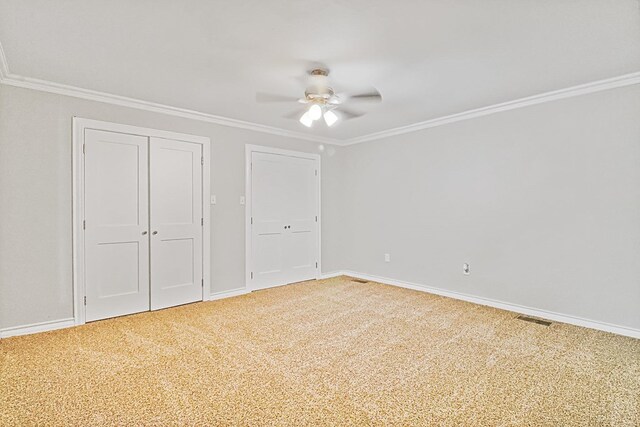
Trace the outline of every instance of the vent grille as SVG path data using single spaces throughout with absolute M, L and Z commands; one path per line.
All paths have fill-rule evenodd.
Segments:
M 545 320 L 522 315 L 521 315 L 516 318 L 520 320 L 537 324 L 544 326 L 549 326 L 553 323 L 552 322 Z
M 353 278 L 351 278 L 352 283 L 353 282 L 360 283 L 369 283 L 369 281 L 361 279 Z

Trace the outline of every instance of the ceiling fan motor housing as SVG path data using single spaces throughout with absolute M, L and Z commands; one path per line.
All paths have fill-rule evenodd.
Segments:
M 329 70 L 324 68 L 317 68 L 309 71 L 310 79 L 310 86 L 305 91 L 305 97 L 309 102 L 313 102 L 321 104 L 326 104 L 334 95 L 334 91 L 328 84 L 328 78 Z
M 321 102 L 326 102 L 334 96 L 334 92 L 332 88 L 326 87 L 320 87 L 310 86 L 305 92 L 305 98 L 309 101 Z

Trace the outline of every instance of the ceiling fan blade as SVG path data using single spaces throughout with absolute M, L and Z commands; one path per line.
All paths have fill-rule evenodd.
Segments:
M 290 119 L 299 120 L 300 118 L 307 110 L 306 108 L 300 108 L 302 109 L 298 109 L 290 113 L 283 116 L 285 118 Z
M 381 102 L 382 98 L 381 94 L 375 89 L 370 90 L 372 91 L 357 94 L 353 95 L 349 95 L 349 101 L 356 101 L 377 102 Z
M 344 93 L 339 93 L 334 95 L 326 101 L 331 106 L 338 106 L 342 104 L 347 100 L 349 99 L 349 95 Z
M 342 120 L 347 120 L 356 118 L 360 117 L 364 115 L 364 113 L 356 112 L 356 111 L 340 107 L 341 108 L 336 108 L 335 111 L 344 119 Z
M 300 99 L 298 97 L 282 95 L 266 93 L 260 92 L 256 92 L 256 101 L 261 103 L 276 102 L 296 102 Z

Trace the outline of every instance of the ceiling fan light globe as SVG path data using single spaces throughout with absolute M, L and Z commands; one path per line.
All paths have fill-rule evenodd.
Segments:
M 322 116 L 322 109 L 319 105 L 315 104 L 311 106 L 306 114 L 308 114 L 312 121 L 313 120 L 317 120 L 321 118 Z
M 330 127 L 337 122 L 338 118 L 338 117 L 334 112 L 329 110 L 324 113 L 324 120 L 328 127 Z
M 307 127 L 311 127 L 313 123 L 313 119 L 310 116 L 309 111 L 307 111 L 301 116 L 299 120 L 303 125 Z

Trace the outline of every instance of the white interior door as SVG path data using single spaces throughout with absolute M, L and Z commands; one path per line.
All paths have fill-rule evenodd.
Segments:
M 90 321 L 149 310 L 148 180 L 148 137 L 87 129 L 85 133 L 85 217 L 84 248 L 85 252 L 86 320 Z
M 151 306 L 152 310 L 203 300 L 202 248 L 203 228 L 202 193 L 202 145 L 170 139 L 151 138 L 150 168 L 151 208 L 150 221 L 151 227 Z
M 279 154 L 252 152 L 251 157 L 251 280 L 251 288 L 257 289 L 316 278 L 318 257 L 318 191 L 317 160 Z

